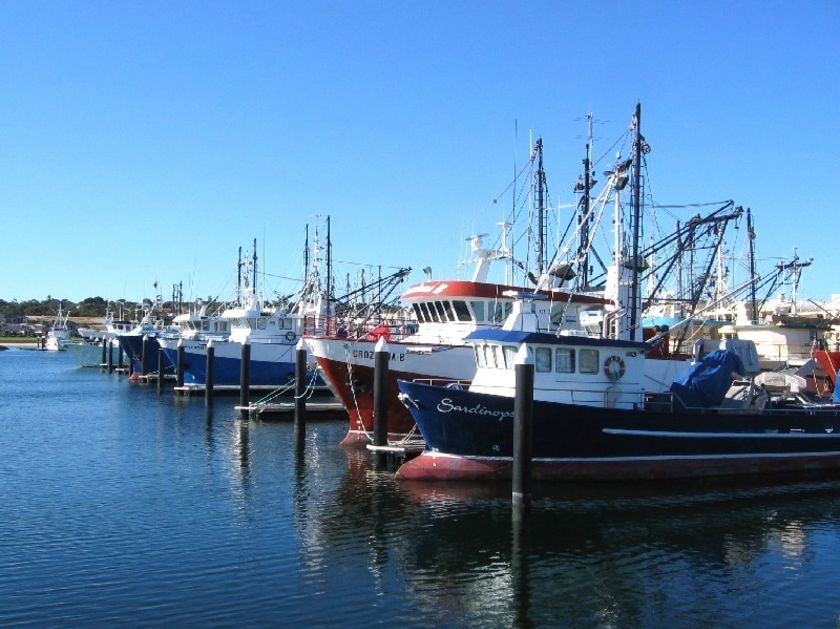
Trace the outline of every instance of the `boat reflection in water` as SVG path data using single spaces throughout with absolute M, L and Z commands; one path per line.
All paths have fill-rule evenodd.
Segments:
M 346 470 L 336 489 L 321 496 L 314 495 L 309 459 L 301 459 L 294 496 L 301 562 L 322 587 L 353 588 L 371 582 L 375 596 L 385 596 L 395 588 L 406 590 L 403 606 L 358 620 L 400 621 L 414 627 L 419 613 L 427 624 L 457 619 L 461 626 L 681 626 L 691 617 L 693 626 L 771 625 L 777 620 L 776 591 L 780 575 L 785 575 L 786 602 L 811 597 L 806 580 L 833 581 L 831 541 L 840 521 L 840 481 L 825 479 L 784 485 L 672 483 L 614 486 L 599 484 L 535 485 L 533 509 L 523 518 L 512 517 L 510 486 L 504 483 L 395 483 L 391 471 L 374 471 L 364 453 L 337 449 L 346 457 Z M 833 618 L 839 611 L 828 596 L 809 609 L 784 609 L 785 623 Z M 367 577 L 347 583 L 348 573 L 357 575 L 362 563 Z

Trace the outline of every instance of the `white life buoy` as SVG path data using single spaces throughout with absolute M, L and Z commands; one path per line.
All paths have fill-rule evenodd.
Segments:
M 624 375 L 626 370 L 624 361 L 619 355 L 612 355 L 605 360 L 604 365 L 604 373 L 610 380 L 615 381 L 620 380 Z
M 288 331 L 285 335 L 286 340 L 290 342 L 294 342 L 297 338 L 295 333 L 292 331 Z

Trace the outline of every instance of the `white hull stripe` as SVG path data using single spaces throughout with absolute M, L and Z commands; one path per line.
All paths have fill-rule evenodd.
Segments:
M 611 435 L 674 438 L 699 439 L 780 439 L 784 440 L 808 438 L 840 439 L 840 432 L 811 433 L 799 432 L 777 433 L 745 433 L 711 432 L 662 431 L 635 430 L 604 428 L 601 432 Z

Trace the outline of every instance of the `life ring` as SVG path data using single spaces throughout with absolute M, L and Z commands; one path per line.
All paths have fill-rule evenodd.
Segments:
M 604 365 L 604 374 L 611 380 L 615 381 L 619 380 L 624 376 L 626 369 L 624 361 L 619 355 L 612 355 L 605 360 Z
M 295 332 L 291 331 L 288 331 L 285 335 L 286 340 L 290 342 L 294 342 L 297 338 Z

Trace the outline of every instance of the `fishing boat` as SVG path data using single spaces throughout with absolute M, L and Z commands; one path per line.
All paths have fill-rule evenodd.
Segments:
M 316 229 L 315 242 L 316 253 L 312 268 L 308 268 L 309 242 L 305 246 L 305 280 L 295 299 L 289 304 L 279 307 L 266 303 L 257 289 L 257 267 L 256 240 L 252 254 L 243 263 L 240 249 L 239 274 L 235 303 L 213 318 L 213 322 L 202 320 L 194 333 L 159 341 L 169 361 L 176 366 L 179 347 L 183 353 L 183 379 L 185 386 L 207 384 L 207 345 L 212 340 L 214 352 L 213 386 L 239 386 L 241 382 L 243 346 L 248 345 L 250 387 L 290 388 L 295 382 L 296 347 L 304 331 L 305 321 L 314 330 L 323 327 L 329 301 L 320 288 L 318 235 Z M 313 366 L 308 372 L 308 384 L 313 387 L 325 387 L 323 380 Z M 329 217 L 327 223 L 327 240 L 329 244 Z
M 514 258 L 509 242 L 512 223 L 500 222 L 499 245 L 487 247 L 485 243 L 488 234 L 476 234 L 468 238 L 472 273 L 468 278 L 432 279 L 431 268 L 423 269 L 427 279 L 409 287 L 401 296 L 402 314 L 365 321 L 348 327 L 331 326 L 325 334 L 307 335 L 305 340 L 330 386 L 347 411 L 349 418 L 348 431 L 341 444 L 349 446 L 363 446 L 371 442 L 374 416 L 374 361 L 376 344 L 381 337 L 389 343 L 389 366 L 386 384 L 389 399 L 396 401 L 398 379 L 431 378 L 470 379 L 476 371 L 471 349 L 464 338 L 476 330 L 500 327 L 511 311 L 515 300 L 510 295 L 529 285 L 547 298 L 539 307 L 539 316 L 553 329 L 565 328 L 584 335 L 589 311 L 598 311 L 597 320 L 608 303 L 602 295 L 568 291 L 564 284 L 575 275 L 565 263 L 548 263 L 547 247 L 542 236 L 538 239 L 534 273 L 528 273 L 526 264 Z M 531 151 L 529 163 L 533 171 L 536 223 L 543 226 L 546 210 L 542 139 L 538 140 Z M 395 403 L 388 408 L 389 441 L 399 441 L 416 435 L 415 422 L 406 409 Z M 504 281 L 493 281 L 490 276 L 494 266 L 504 267 Z M 521 284 L 513 278 L 520 272 Z
M 57 314 L 46 335 L 44 348 L 49 351 L 64 351 L 66 347 L 70 342 L 70 332 L 67 325 L 70 312 L 64 313 L 59 303 L 59 308 Z
M 114 366 L 118 365 L 121 351 L 119 343 L 116 338 L 111 338 L 98 341 L 96 340 L 84 339 L 66 344 L 64 349 L 73 356 L 79 367 L 98 367 L 109 362 Z M 103 353 L 103 341 L 105 344 L 105 350 Z
M 400 399 L 412 415 L 425 441 L 426 451 L 397 470 L 397 478 L 422 480 L 508 478 L 511 472 L 515 399 L 533 394 L 532 436 L 533 474 L 537 479 L 573 480 L 661 479 L 758 473 L 783 473 L 840 468 L 840 406 L 826 403 L 798 386 L 799 381 L 783 374 L 762 374 L 753 341 L 726 339 L 712 352 L 705 340 L 694 347 L 700 350 L 672 376 L 683 357 L 656 349 L 666 340 L 663 336 L 644 337 L 640 324 L 644 303 L 639 278 L 645 267 L 639 241 L 641 214 L 640 173 L 646 145 L 639 130 L 640 108 L 637 104 L 631 127 L 634 133 L 633 156 L 606 174 L 615 193 L 615 248 L 608 273 L 612 306 L 606 312 L 601 335 L 588 337 L 544 329 L 537 314 L 540 295 L 519 295 L 515 308 L 501 330 L 477 330 L 466 338 L 473 352 L 477 374 L 467 382 L 446 383 L 399 380 Z M 631 241 L 618 247 L 625 231 L 621 219 L 620 178 L 632 181 L 630 202 Z M 517 363 L 534 364 L 533 391 L 516 390 Z M 693 226 L 715 227 L 717 218 L 692 220 Z
M 515 397 L 526 393 L 516 390 L 516 364 L 533 363 L 532 468 L 534 479 L 604 481 L 669 479 L 748 474 L 784 474 L 840 468 L 840 405 L 825 403 L 805 392 L 763 382 L 753 342 L 730 340 L 675 379 L 667 392 L 652 392 L 644 386 L 646 369 L 658 359 L 648 357 L 649 343 L 560 335 L 528 330 L 516 312 L 503 330 L 480 330 L 468 336 L 477 364 L 477 375 L 468 385 L 399 381 L 400 397 L 417 423 L 426 445 L 424 453 L 401 466 L 396 477 L 405 480 L 470 480 L 511 478 Z

